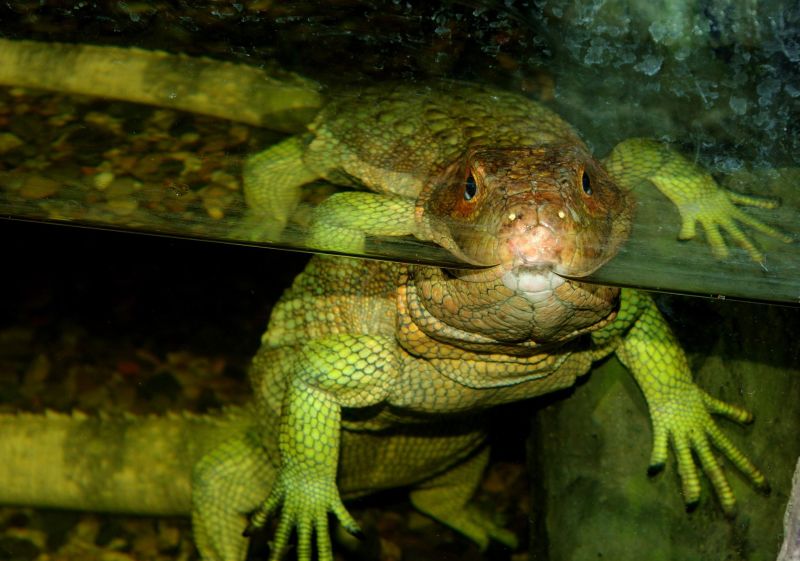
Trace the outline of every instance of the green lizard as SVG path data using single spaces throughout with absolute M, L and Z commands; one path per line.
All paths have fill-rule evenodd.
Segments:
M 757 259 L 758 251 L 730 220 L 734 217 L 778 235 L 734 208 L 732 201 L 761 204 L 720 190 L 701 169 L 652 141 L 634 140 L 620 144 L 602 164 L 593 158 L 569 126 L 542 106 L 513 94 L 471 84 L 449 83 L 430 86 L 378 86 L 331 102 L 304 134 L 293 137 L 251 159 L 247 172 L 250 203 L 271 220 L 288 218 L 299 185 L 317 177 L 369 187 L 374 193 L 356 191 L 335 195 L 318 208 L 310 236 L 314 245 L 342 251 L 358 251 L 367 234 L 392 235 L 411 234 L 440 243 L 467 262 L 490 267 L 478 270 L 457 271 L 316 257 L 275 308 L 252 372 L 264 450 L 279 450 L 270 471 L 253 479 L 245 509 L 229 513 L 231 537 L 246 523 L 243 515 L 260 504 L 252 524 L 262 525 L 267 516 L 281 509 L 273 556 L 278 559 L 296 526 L 301 560 L 310 559 L 314 533 L 320 560 L 331 558 L 326 519 L 330 511 L 352 532 L 358 528 L 340 500 L 371 490 L 415 483 L 411 498 L 417 507 L 485 546 L 491 537 L 512 546 L 514 538 L 467 506 L 486 460 L 480 432 L 464 420 L 493 405 L 538 395 L 570 385 L 597 360 L 613 352 L 630 368 L 650 406 L 654 430 L 653 467 L 665 463 L 668 440 L 674 444 L 687 504 L 698 500 L 700 484 L 691 453 L 698 455 L 726 511 L 734 510 L 734 497 L 710 447 L 716 446 L 760 488 L 766 485 L 764 477 L 713 424 L 711 412 L 746 423 L 749 413 L 714 399 L 695 386 L 684 355 L 652 301 L 644 293 L 583 284 L 575 280 L 594 271 L 614 255 L 627 236 L 633 204 L 626 189 L 646 177 L 677 203 L 684 219 L 681 235 L 692 236 L 696 220 L 704 225 L 716 254 L 727 251 L 716 230 L 721 224 Z M 230 541 L 209 525 L 203 504 L 220 504 L 219 499 L 196 502 L 195 520 L 200 548 L 208 558 L 232 559 Z M 218 469 L 202 462 L 198 477 Z M 348 416 L 356 408 L 367 408 L 369 415 Z M 222 464 L 231 465 L 232 444 Z
M 358 250 L 367 235 L 412 235 L 435 242 L 482 269 L 453 270 L 316 256 L 276 306 L 250 373 L 255 396 L 254 428 L 233 422 L 230 437 L 196 462 L 192 484 L 193 525 L 203 559 L 232 561 L 244 558 L 247 542 L 241 532 L 262 526 L 267 517 L 281 510 L 271 558 L 279 559 L 296 529 L 300 561 L 310 560 L 314 538 L 319 559 L 332 559 L 327 517 L 332 512 L 349 531 L 358 527 L 341 500 L 396 486 L 411 486 L 411 500 L 419 509 L 485 546 L 491 538 L 512 546 L 516 538 L 468 505 L 488 456 L 480 416 L 487 408 L 568 387 L 598 359 L 614 352 L 633 373 L 649 405 L 654 435 L 651 465 L 664 465 L 670 441 L 676 454 L 686 503 L 697 502 L 701 486 L 692 453 L 698 456 L 726 512 L 734 511 L 735 499 L 711 447 L 719 448 L 757 487 L 767 486 L 763 474 L 717 429 L 712 413 L 747 423 L 750 413 L 709 396 L 693 383 L 686 358 L 651 299 L 645 293 L 586 284 L 578 280 L 611 259 L 628 234 L 633 203 L 627 189 L 643 178 L 652 182 L 677 204 L 683 218 L 681 236 L 690 237 L 699 220 L 718 256 L 727 252 L 717 229 L 723 228 L 757 260 L 761 255 L 733 221 L 739 220 L 771 235 L 781 235 L 744 214 L 732 203 L 771 204 L 723 191 L 694 164 L 648 140 L 625 141 L 602 163 L 593 158 L 575 132 L 555 114 L 523 96 L 471 84 L 442 83 L 426 85 L 384 85 L 334 97 L 305 131 L 251 158 L 245 169 L 246 197 L 253 210 L 247 226 L 254 237 L 276 235 L 297 202 L 299 186 L 320 177 L 371 190 L 338 194 L 319 207 L 310 236 L 313 244 L 340 251 Z M 263 226 L 265 217 L 279 226 Z
M 438 82 L 426 84 L 386 84 L 336 95 L 319 113 L 305 134 L 294 136 L 250 158 L 244 170 L 245 194 L 252 214 L 245 230 L 253 239 L 275 238 L 290 216 L 300 196 L 299 186 L 321 177 L 335 183 L 368 189 L 382 196 L 364 193 L 337 193 L 317 210 L 308 245 L 346 252 L 361 252 L 364 232 L 379 235 L 413 234 L 422 239 L 431 239 L 457 253 L 449 238 L 436 235 L 414 204 L 428 183 L 477 147 L 505 148 L 561 142 L 587 149 L 574 130 L 557 115 L 528 98 L 492 88 L 457 82 Z M 715 255 L 721 259 L 729 255 L 720 228 L 745 249 L 756 262 L 764 257 L 735 224 L 737 220 L 768 234 L 789 241 L 786 237 L 736 208 L 733 203 L 772 208 L 775 203 L 719 189 L 710 174 L 663 145 L 646 139 L 633 139 L 620 143 L 602 163 L 617 183 L 628 190 L 644 180 L 655 184 L 677 207 L 683 217 L 679 237 L 686 240 L 695 236 L 695 223 L 700 222 Z
M 294 137 L 280 144 L 282 173 L 271 170 L 281 193 L 312 177 L 307 168 L 324 161 L 328 178 L 357 177 L 380 194 L 357 192 L 337 195 L 319 209 L 315 243 L 347 251 L 363 243 L 364 233 L 391 235 L 410 233 L 440 243 L 469 263 L 495 266 L 475 271 L 455 271 L 324 258 L 314 260 L 276 307 L 251 375 L 258 405 L 263 450 L 278 451 L 267 471 L 247 485 L 251 498 L 239 513 L 229 512 L 229 537 L 245 524 L 244 514 L 260 504 L 252 523 L 257 527 L 281 507 L 273 558 L 279 557 L 296 526 L 301 560 L 311 559 L 311 536 L 316 534 L 319 559 L 330 559 L 326 517 L 332 511 L 346 529 L 358 529 L 340 500 L 372 490 L 399 485 L 416 485 L 410 496 L 417 507 L 485 546 L 490 537 L 511 545 L 513 538 L 467 506 L 485 461 L 479 429 L 472 429 L 473 418 L 489 406 L 543 394 L 570 385 L 598 359 L 613 352 L 629 367 L 649 402 L 654 431 L 652 466 L 664 464 L 668 440 L 674 444 L 686 503 L 696 502 L 701 488 L 691 452 L 697 453 L 716 490 L 725 511 L 732 512 L 735 500 L 710 446 L 716 446 L 759 487 L 767 485 L 763 476 L 728 440 L 711 421 L 711 412 L 746 423 L 749 413 L 710 397 L 692 383 L 686 358 L 650 298 L 641 292 L 586 285 L 572 279 L 589 274 L 613 256 L 627 235 L 633 206 L 629 195 L 612 178 L 627 184 L 644 174 L 686 207 L 684 233 L 698 219 L 714 231 L 714 212 L 727 224 L 730 198 L 683 159 L 645 140 L 627 141 L 607 159 L 608 173 L 561 120 L 540 106 L 513 95 L 461 83 L 450 98 L 432 89 L 374 89 L 361 95 L 351 112 L 339 105 L 321 113 L 309 137 Z M 222 537 L 219 515 L 208 516 L 200 503 L 194 515 L 200 548 L 208 558 L 236 558 L 229 540 Z M 432 105 L 447 117 L 441 133 L 455 138 L 452 144 L 425 137 L 432 121 L 421 119 L 407 137 L 396 133 L 390 119 L 409 127 L 409 115 L 434 115 Z M 380 110 L 387 112 L 381 133 L 371 137 Z M 472 118 L 487 125 L 465 140 Z M 222 462 L 226 471 L 237 456 L 231 447 Z M 199 478 L 217 469 L 202 461 Z M 689 213 L 710 199 L 709 212 Z M 369 415 L 347 416 L 355 408 L 367 408 Z M 263 156 L 262 172 L 272 164 Z M 298 159 L 284 157 L 295 148 Z M 456 439 L 452 430 L 466 431 Z

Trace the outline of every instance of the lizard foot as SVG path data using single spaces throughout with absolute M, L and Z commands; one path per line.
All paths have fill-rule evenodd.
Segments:
M 661 469 L 666 462 L 668 442 L 671 441 L 677 458 L 678 470 L 682 483 L 682 492 L 687 506 L 694 506 L 699 500 L 701 485 L 692 452 L 696 454 L 704 471 L 709 478 L 725 513 L 731 517 L 735 512 L 735 497 L 719 462 L 712 451 L 712 445 L 720 451 L 759 489 L 766 491 L 769 487 L 763 474 L 722 432 L 711 417 L 711 413 L 723 416 L 740 423 L 752 422 L 752 415 L 745 410 L 712 397 L 692 383 L 680 389 L 673 389 L 675 394 L 651 406 L 654 442 L 650 465 L 651 473 Z
M 764 259 L 763 255 L 737 223 L 743 224 L 786 243 L 792 242 L 792 238 L 746 213 L 734 204 L 770 209 L 776 208 L 779 204 L 775 200 L 752 197 L 717 188 L 715 191 L 707 193 L 692 203 L 678 206 L 682 221 L 679 239 L 692 239 L 696 233 L 696 223 L 700 223 L 704 230 L 712 251 L 716 258 L 723 259 L 728 257 L 729 251 L 721 234 L 720 229 L 725 231 L 732 239 L 748 253 L 753 261 L 761 263 Z
M 762 263 L 764 258 L 739 223 L 787 243 L 793 240 L 774 228 L 748 214 L 736 205 L 741 205 L 774 210 L 779 204 L 774 200 L 743 195 L 721 188 L 711 175 L 698 165 L 666 145 L 649 139 L 635 138 L 620 142 L 603 161 L 611 175 L 625 189 L 632 189 L 641 181 L 650 181 L 662 193 L 675 204 L 680 214 L 682 223 L 678 239 L 690 239 L 695 237 L 697 222 L 703 227 L 713 254 L 719 259 L 727 258 L 729 251 L 720 231 L 725 231 L 733 241 L 743 248 L 755 262 Z
M 248 535 L 265 524 L 268 517 L 280 507 L 281 511 L 277 529 L 271 547 L 270 561 L 278 561 L 285 554 L 293 529 L 297 530 L 298 554 L 298 561 L 312 561 L 312 536 L 315 540 L 318 561 L 332 561 L 333 557 L 327 516 L 332 512 L 347 531 L 357 535 L 360 531 L 358 524 L 345 508 L 334 483 L 328 484 L 321 481 L 314 481 L 299 474 L 287 477 L 284 469 L 267 499 L 253 515 L 245 534 Z
M 518 547 L 518 538 L 513 532 L 496 524 L 487 513 L 482 511 L 475 506 L 469 505 L 463 512 L 464 523 L 462 531 L 465 535 L 469 535 L 466 530 L 467 526 L 473 528 L 473 534 L 481 534 L 504 545 L 513 550 Z M 488 538 L 484 543 L 480 544 L 482 551 L 488 547 Z M 455 523 L 451 517 L 450 524 Z
M 492 539 L 512 549 L 517 548 L 518 542 L 515 534 L 497 524 L 490 515 L 469 502 L 479 483 L 488 460 L 488 446 L 482 451 L 458 465 L 428 481 L 423 485 L 412 490 L 410 497 L 413 505 L 419 510 L 459 532 L 476 543 L 482 551 L 487 548 Z
M 488 548 L 490 540 L 494 540 L 512 549 L 516 549 L 518 545 L 518 538 L 514 533 L 496 524 L 489 515 L 473 505 L 461 506 L 457 508 L 451 508 L 452 503 L 429 504 L 417 494 L 412 494 L 412 501 L 416 508 L 452 528 L 476 543 L 482 551 Z
M 281 241 L 281 235 L 286 225 L 286 220 L 278 218 L 269 214 L 260 214 L 248 209 L 240 221 L 230 232 L 230 238 L 232 239 L 250 242 L 277 243 Z

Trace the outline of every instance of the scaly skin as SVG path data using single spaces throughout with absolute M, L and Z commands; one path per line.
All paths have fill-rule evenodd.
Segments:
M 691 452 L 695 452 L 727 512 L 736 502 L 710 446 L 723 452 L 756 486 L 765 486 L 764 476 L 728 441 L 710 417 L 716 413 L 746 423 L 749 413 L 710 397 L 694 384 L 684 355 L 650 298 L 639 292 L 583 284 L 577 280 L 611 259 L 628 234 L 633 203 L 624 188 L 648 179 L 677 204 L 684 220 L 680 235 L 690 237 L 699 220 L 718 256 L 726 251 L 717 229 L 722 226 L 757 259 L 761 256 L 733 221 L 737 219 L 772 235 L 780 235 L 741 212 L 731 204 L 753 202 L 721 190 L 702 170 L 664 148 L 644 140 L 625 141 L 611 153 L 604 169 L 564 120 L 527 98 L 477 85 L 445 82 L 425 86 L 385 85 L 337 96 L 320 112 L 307 131 L 252 157 L 245 168 L 246 197 L 253 210 L 247 227 L 253 237 L 276 237 L 293 209 L 301 185 L 320 178 L 373 191 L 339 194 L 319 207 L 310 236 L 311 243 L 334 250 L 358 251 L 366 235 L 412 235 L 441 244 L 466 261 L 487 268 L 461 271 L 316 257 L 276 307 L 251 371 L 257 414 L 258 431 L 238 430 L 193 467 L 193 518 L 198 546 L 205 560 L 242 560 L 248 544 L 241 531 L 258 527 L 280 508 L 272 558 L 279 559 L 296 529 L 300 561 L 311 560 L 313 537 L 321 561 L 332 559 L 327 518 L 332 511 L 347 530 L 358 529 L 341 500 L 401 484 L 411 486 L 414 505 L 484 546 L 493 538 L 512 546 L 516 539 L 468 504 L 486 460 L 480 412 L 495 405 L 532 397 L 571 385 L 596 360 L 615 352 L 631 371 L 649 404 L 654 432 L 652 465 L 663 465 L 670 441 L 676 454 L 686 502 L 697 501 L 700 482 Z M 7 83 L 21 79 L 24 57 L 2 41 L 16 69 Z
M 191 474 L 194 466 L 201 458 L 237 434 L 245 434 L 255 428 L 254 417 L 250 408 L 229 408 L 215 415 L 174 414 L 162 416 L 111 415 L 98 417 L 79 414 L 68 415 L 50 412 L 43 415 L 22 413 L 0 415 L 0 456 L 6 460 L 0 463 L 0 504 L 33 505 L 45 508 L 60 508 L 159 515 L 187 515 L 191 513 L 192 495 Z
M 766 487 L 765 477 L 721 432 L 710 415 L 723 415 L 741 423 L 752 420 L 748 412 L 712 398 L 695 385 L 684 354 L 651 299 L 643 293 L 591 285 L 565 279 L 586 276 L 612 257 L 629 232 L 632 200 L 567 129 L 545 134 L 543 142 L 532 142 L 539 123 L 561 123 L 544 112 L 505 146 L 472 146 L 445 167 L 438 165 L 452 155 L 448 146 L 433 151 L 434 176 L 391 173 L 383 188 L 401 192 L 348 194 L 327 209 L 316 239 L 332 245 L 363 243 L 364 233 L 400 234 L 384 225 L 404 222 L 411 234 L 440 243 L 468 262 L 494 266 L 462 271 L 317 257 L 277 304 L 250 373 L 262 424 L 261 437 L 264 450 L 277 450 L 271 470 L 243 487 L 268 490 L 264 501 L 232 497 L 240 509 L 224 518 L 215 512 L 216 529 L 198 538 L 208 559 L 239 559 L 246 544 L 233 539 L 246 524 L 245 513 L 257 507 L 250 530 L 280 510 L 271 559 L 279 559 L 296 529 L 300 561 L 312 559 L 312 537 L 320 560 L 332 559 L 327 516 L 332 512 L 343 526 L 353 532 L 358 527 L 341 500 L 386 487 L 410 485 L 415 506 L 484 546 L 491 538 L 513 546 L 514 538 L 468 505 L 484 462 L 483 434 L 473 418 L 488 407 L 544 394 L 570 385 L 596 361 L 614 352 L 632 372 L 650 407 L 654 436 L 651 468 L 663 466 L 669 441 L 675 450 L 686 503 L 697 502 L 701 483 L 691 452 L 696 453 L 726 512 L 733 513 L 736 501 L 711 447 L 717 448 L 758 487 Z M 362 151 L 366 173 L 377 173 L 371 158 L 391 157 L 385 139 L 378 134 L 378 144 Z M 195 502 L 196 527 L 210 528 L 205 503 Z M 230 465 L 248 457 L 233 446 L 224 455 Z M 347 176 L 353 176 L 359 162 L 351 154 L 343 159 Z M 488 103 L 479 90 L 461 86 L 468 99 Z M 618 155 L 648 147 L 644 140 L 623 145 Z M 404 153 L 405 137 L 394 138 L 391 154 Z M 313 152 L 317 140 L 296 142 Z M 487 131 L 504 131 L 502 120 Z M 367 138 L 368 130 L 344 136 Z M 347 154 L 340 146 L 332 154 Z M 213 505 L 226 501 L 220 494 Z
M 104 46 L 79 45 L 0 39 L 0 85 L 35 88 L 68 93 L 89 95 L 184 110 L 287 132 L 298 132 L 316 114 L 322 102 L 318 85 L 312 81 L 269 65 L 265 68 L 139 49 Z
M 299 187 L 321 177 L 338 184 L 363 188 L 383 196 L 366 193 L 340 193 L 318 207 L 307 244 L 321 249 L 357 253 L 363 250 L 364 233 L 389 236 L 411 234 L 427 240 L 431 233 L 412 224 L 412 202 L 434 181 L 473 149 L 567 144 L 586 150 L 585 146 L 572 128 L 553 112 L 525 97 L 484 86 L 458 82 L 435 82 L 426 84 L 384 84 L 352 93 L 338 93 L 320 112 L 304 134 L 294 136 L 250 158 L 244 170 L 245 191 L 251 214 L 241 233 L 252 239 L 277 239 L 299 199 Z M 707 172 L 666 146 L 647 139 L 629 139 L 619 144 L 602 162 L 617 184 L 629 190 L 644 182 L 652 183 L 675 204 L 683 217 L 679 237 L 686 240 L 695 236 L 695 222 L 701 222 L 714 255 L 723 259 L 729 252 L 718 230 L 722 228 L 759 263 L 764 257 L 736 222 L 740 222 L 788 243 L 791 239 L 740 210 L 734 204 L 776 208 L 775 201 L 746 196 L 721 189 Z
M 391 84 L 335 94 L 310 125 L 308 134 L 293 137 L 250 158 L 244 172 L 248 202 L 252 212 L 250 237 L 274 237 L 293 211 L 299 186 L 316 178 L 323 178 L 338 184 L 365 187 L 374 192 L 413 201 L 430 179 L 436 177 L 474 145 L 509 147 L 554 142 L 583 145 L 578 136 L 560 117 L 532 101 L 507 92 L 459 82 L 439 82 L 418 86 Z M 371 232 L 389 235 L 404 234 L 407 223 L 395 224 L 396 208 L 370 207 Z M 316 221 L 325 220 L 325 212 L 337 212 L 337 199 L 344 210 L 360 203 L 350 194 L 340 194 L 321 208 Z M 332 225 L 329 220 L 323 228 L 330 240 Z M 326 244 L 313 233 L 309 243 Z M 367 198 L 382 203 L 386 198 Z

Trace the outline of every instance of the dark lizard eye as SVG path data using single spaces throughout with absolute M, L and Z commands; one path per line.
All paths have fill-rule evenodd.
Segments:
M 590 177 L 587 171 L 583 171 L 582 176 L 582 186 L 584 193 L 588 195 L 592 195 L 593 191 L 592 189 Z
M 464 200 L 469 201 L 473 199 L 477 193 L 477 184 L 472 174 L 470 173 L 466 180 L 464 192 Z

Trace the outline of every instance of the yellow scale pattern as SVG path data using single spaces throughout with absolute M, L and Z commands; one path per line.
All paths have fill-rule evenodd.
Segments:
M 480 412 L 495 405 L 536 396 L 570 385 L 597 360 L 614 352 L 633 373 L 649 405 L 654 436 L 651 466 L 664 465 L 670 443 L 675 452 L 686 502 L 698 501 L 701 481 L 691 453 L 695 452 L 726 513 L 734 509 L 735 499 L 711 447 L 718 449 L 758 487 L 766 487 L 765 477 L 718 429 L 711 414 L 747 423 L 751 414 L 709 396 L 694 384 L 686 357 L 653 302 L 645 293 L 566 282 L 540 303 L 502 284 L 503 265 L 478 273 L 446 272 L 395 264 L 316 256 L 276 306 L 250 373 L 262 422 L 256 440 L 238 439 L 203 460 L 196 470 L 194 524 L 204 560 L 240 561 L 246 548 L 244 528 L 257 529 L 271 516 L 279 517 L 271 557 L 275 561 L 286 552 L 292 533 L 296 531 L 299 561 L 311 561 L 315 547 L 319 561 L 332 560 L 328 521 L 331 512 L 349 532 L 359 529 L 341 500 L 381 489 L 409 484 L 413 503 L 422 511 L 456 529 L 483 547 L 493 538 L 513 547 L 517 538 L 468 505 L 486 461 Z M 430 236 L 429 227 L 439 208 L 421 205 L 471 149 L 478 145 L 507 149 L 523 146 L 559 145 L 567 168 L 545 169 L 539 180 L 563 186 L 593 236 L 594 217 L 614 212 L 618 221 L 630 220 L 622 195 L 594 200 L 581 190 L 580 173 L 591 168 L 596 186 L 629 189 L 646 178 L 675 203 L 683 216 L 682 237 L 691 237 L 699 221 L 716 255 L 726 255 L 720 227 L 759 261 L 761 255 L 735 221 L 783 239 L 781 234 L 743 213 L 732 203 L 771 207 L 774 203 L 728 193 L 691 162 L 658 144 L 640 138 L 621 143 L 604 162 L 611 179 L 607 180 L 572 129 L 548 110 L 526 98 L 480 86 L 450 83 L 443 85 L 378 87 L 332 100 L 306 132 L 254 156 L 244 175 L 253 207 L 250 225 L 270 220 L 285 224 L 302 185 L 318 177 L 370 190 L 334 196 L 319 207 L 311 234 L 313 243 L 333 250 L 357 252 L 368 234 Z M 487 206 L 487 231 L 503 226 L 502 200 L 487 173 Z M 467 253 L 479 251 L 466 242 L 443 238 L 438 239 Z M 602 248 L 610 259 L 621 239 Z M 624 235 L 624 226 L 610 235 Z M 575 266 L 585 257 L 578 251 Z

